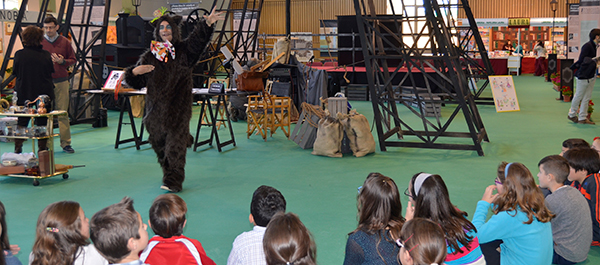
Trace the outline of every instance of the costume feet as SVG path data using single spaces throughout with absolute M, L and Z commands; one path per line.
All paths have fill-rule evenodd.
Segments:
M 181 191 L 181 188 L 178 188 L 170 187 L 166 185 L 162 185 L 160 188 L 169 192 L 177 193 Z

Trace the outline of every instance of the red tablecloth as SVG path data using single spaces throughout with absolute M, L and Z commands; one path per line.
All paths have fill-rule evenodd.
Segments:
M 490 59 L 490 63 L 494 71 L 495 76 L 496 75 L 507 75 L 508 73 L 507 63 L 508 59 L 503 59 L 493 58 L 495 59 Z M 483 64 L 482 59 L 476 59 L 476 60 L 483 68 Z
M 521 74 L 531 74 L 535 73 L 535 60 L 537 60 L 533 57 L 523 57 L 521 63 Z

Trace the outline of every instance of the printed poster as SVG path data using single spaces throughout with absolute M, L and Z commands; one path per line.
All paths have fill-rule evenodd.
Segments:
M 116 90 L 121 87 L 121 83 L 124 76 L 124 71 L 120 71 L 114 70 L 112 71 L 111 71 L 110 75 L 106 80 L 104 87 L 101 89 L 110 90 Z
M 504 75 L 502 76 L 489 76 L 490 86 L 492 90 L 494 101 L 495 106 L 497 112 L 501 112 L 520 111 L 513 79 L 511 75 Z

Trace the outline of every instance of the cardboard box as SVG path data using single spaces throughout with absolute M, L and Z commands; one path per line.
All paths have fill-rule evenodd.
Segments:
M 0 175 L 17 174 L 23 174 L 25 173 L 25 169 L 24 165 L 8 166 L 4 166 L 0 165 Z

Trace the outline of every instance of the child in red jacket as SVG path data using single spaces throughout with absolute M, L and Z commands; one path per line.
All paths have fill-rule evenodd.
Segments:
M 187 206 L 184 200 L 175 194 L 164 194 L 157 197 L 150 208 L 149 215 L 149 224 L 156 235 L 150 239 L 148 245 L 139 257 L 144 263 L 152 265 L 160 265 L 164 264 L 177 265 L 197 264 L 210 265 L 215 265 L 215 262 L 207 256 L 202 246 L 198 240 L 188 238 L 182 235 L 183 229 L 186 223 Z

